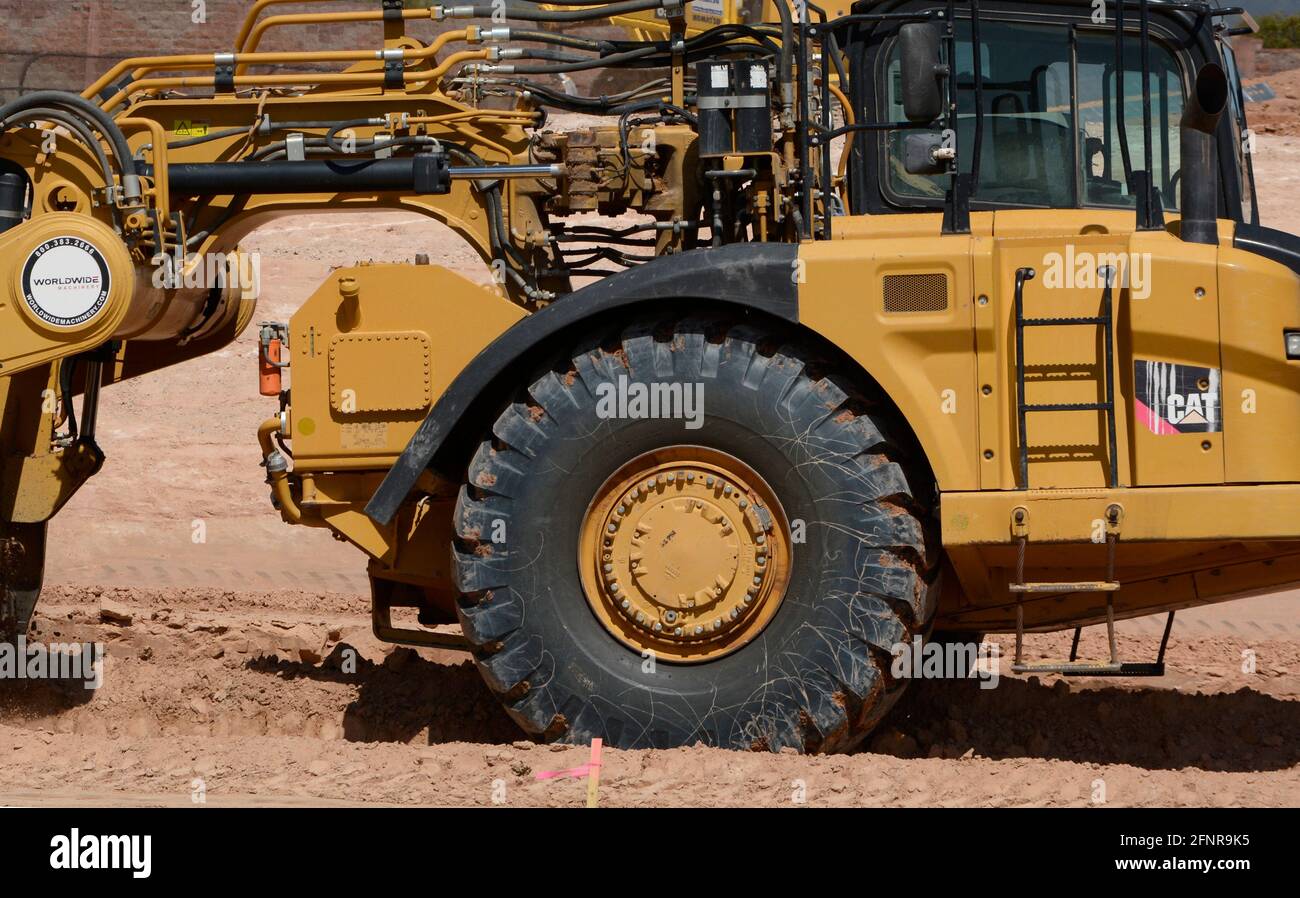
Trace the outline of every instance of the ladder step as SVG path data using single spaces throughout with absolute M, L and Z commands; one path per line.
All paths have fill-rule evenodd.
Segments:
M 1076 411 L 1111 411 L 1112 403 L 1104 402 L 1102 403 L 1068 403 L 1046 404 L 1028 404 L 1022 407 L 1024 412 Z
M 1108 318 L 1097 316 L 1091 317 L 1024 318 L 1021 325 L 1028 327 L 1090 325 L 1095 326 L 1109 323 Z
M 1012 672 L 1019 674 L 1033 674 L 1037 673 L 1058 674 L 1064 676 L 1107 676 L 1130 677 L 1162 677 L 1165 673 L 1165 666 L 1163 662 L 1123 662 L 1114 664 L 1107 662 L 1068 662 L 1056 663 L 1046 662 L 1034 664 L 1012 664 Z
M 1045 593 L 1068 592 L 1115 592 L 1120 590 L 1121 584 L 1116 581 L 1082 581 L 1078 582 L 1040 582 L 1014 583 L 1009 585 L 1009 591 L 1013 593 Z

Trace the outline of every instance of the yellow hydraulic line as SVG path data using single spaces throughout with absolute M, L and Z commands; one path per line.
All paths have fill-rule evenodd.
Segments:
M 302 523 L 303 513 L 293 497 L 286 470 L 271 470 L 268 465 L 268 478 L 282 515 L 286 523 L 297 524 Z M 266 419 L 258 428 L 258 439 L 265 460 L 278 451 L 272 442 L 272 435 L 281 429 L 280 417 L 276 416 Z
M 169 56 L 139 57 L 125 60 L 119 63 L 82 93 L 83 98 L 92 99 L 130 69 L 134 77 L 155 71 L 214 68 L 216 64 L 213 54 L 190 54 Z M 273 52 L 235 55 L 236 64 L 242 66 L 263 64 L 267 65 L 324 62 L 350 62 L 374 60 L 380 58 L 376 50 L 330 50 L 323 51 Z M 464 29 L 452 30 L 439 35 L 425 48 L 404 50 L 403 61 L 419 61 L 434 57 L 447 43 L 455 41 L 477 41 L 479 32 L 477 25 Z
M 244 19 L 234 45 L 236 53 L 242 51 L 246 40 L 256 21 L 263 10 L 273 5 L 289 3 L 326 2 L 340 2 L 340 0 L 257 0 L 250 9 Z
M 845 125 L 850 126 L 856 124 L 856 118 L 851 104 L 839 86 L 832 82 L 827 84 L 830 91 L 841 105 L 845 119 Z M 845 142 L 838 166 L 837 177 L 842 179 L 846 176 L 848 159 L 853 143 L 855 132 L 850 131 L 845 136 Z
M 345 72 L 341 73 L 313 73 L 278 75 L 236 75 L 233 79 L 235 88 L 241 87 L 319 85 L 383 86 L 387 80 L 384 72 Z M 114 108 L 128 97 L 145 91 L 180 88 L 216 88 L 216 77 L 175 77 L 148 79 L 134 82 L 116 93 L 102 105 L 107 109 Z M 402 72 L 403 84 L 424 84 L 442 77 L 448 70 L 464 62 L 489 59 L 488 50 L 457 52 L 432 69 Z
M 126 117 L 117 120 L 117 124 L 123 128 L 138 127 L 148 129 L 151 135 L 154 170 L 153 176 L 155 195 L 155 206 L 161 218 L 165 221 L 169 215 L 170 203 L 169 186 L 167 172 L 167 139 L 165 130 L 159 122 L 145 118 Z M 157 250 L 162 251 L 161 245 Z
M 359 11 L 359 12 L 291 14 L 276 16 L 260 21 L 240 53 L 254 53 L 265 32 L 273 27 L 301 24 L 323 24 L 371 21 L 383 21 L 383 11 Z M 402 19 L 432 18 L 432 9 L 412 9 L 402 11 Z M 242 67 L 237 67 L 236 73 L 242 73 Z

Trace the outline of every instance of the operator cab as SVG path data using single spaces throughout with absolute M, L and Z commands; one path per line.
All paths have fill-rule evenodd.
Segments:
M 1176 212 L 1180 209 L 1180 124 L 1198 72 L 1208 63 L 1220 64 L 1228 74 L 1231 109 L 1215 132 L 1220 189 L 1217 201 L 1219 218 L 1253 221 L 1254 197 L 1241 92 L 1224 17 L 1213 16 L 1211 27 L 1199 27 L 1201 4 L 1149 0 L 1149 55 L 1144 67 L 1138 0 L 1126 0 L 1121 11 L 1113 0 L 1100 9 L 1090 0 L 1049 0 L 1032 4 L 987 0 L 978 4 L 978 32 L 974 33 L 970 3 L 955 3 L 953 41 L 937 40 L 941 67 L 955 72 L 956 128 L 910 121 L 905 106 L 905 29 L 922 26 L 947 36 L 949 3 L 913 0 L 857 3 L 854 14 L 891 16 L 887 21 L 861 23 L 847 38 L 856 108 L 862 121 L 903 124 L 854 142 L 850 169 L 852 209 L 871 214 L 941 209 L 953 181 L 953 165 L 917 166 L 918 146 L 955 148 L 957 172 L 971 176 L 978 153 L 979 177 L 971 179 L 970 209 L 1135 209 L 1139 190 L 1132 173 L 1143 170 L 1146 153 L 1143 74 L 1145 68 L 1149 88 L 1152 186 L 1161 209 Z M 893 17 L 910 13 L 931 16 L 927 25 L 912 26 Z M 1123 14 L 1122 69 L 1117 64 L 1116 28 Z M 948 116 L 950 96 L 946 76 L 943 80 L 941 120 Z M 976 78 L 973 46 L 979 44 L 980 78 Z M 1118 96 L 1117 68 L 1124 93 Z

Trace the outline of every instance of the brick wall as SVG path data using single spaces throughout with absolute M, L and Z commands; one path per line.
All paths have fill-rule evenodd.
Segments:
M 244 16 L 253 0 L 0 0 L 0 100 L 12 99 L 21 91 L 49 88 L 80 91 L 121 58 L 138 55 L 224 51 L 231 49 Z M 329 46 L 354 49 L 377 47 L 382 44 L 382 24 L 372 22 L 327 26 L 296 26 L 269 30 L 261 50 L 307 50 Z M 269 8 L 263 15 L 329 10 L 334 4 L 288 4 Z M 425 40 L 444 28 L 431 21 L 408 22 L 408 32 Z M 336 5 L 337 10 L 379 9 L 379 0 L 357 0 Z

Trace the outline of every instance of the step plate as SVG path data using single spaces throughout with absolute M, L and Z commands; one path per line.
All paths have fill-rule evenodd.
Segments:
M 1011 593 L 1045 593 L 1068 592 L 1114 592 L 1119 591 L 1121 583 L 1113 581 L 1084 581 L 1082 582 L 1035 582 L 1010 584 L 1008 588 Z
M 1126 662 L 1117 664 L 1080 662 L 1049 663 L 1012 665 L 1011 670 L 1018 674 L 1034 674 L 1038 673 L 1057 674 L 1064 676 L 1132 677 L 1160 677 L 1165 675 L 1165 665 L 1161 662 Z

